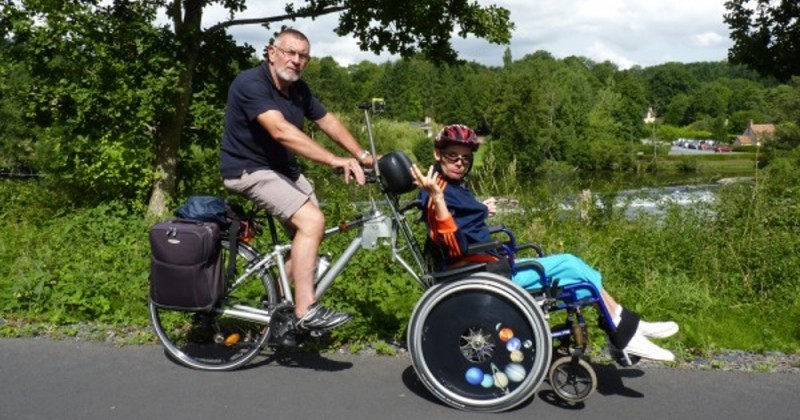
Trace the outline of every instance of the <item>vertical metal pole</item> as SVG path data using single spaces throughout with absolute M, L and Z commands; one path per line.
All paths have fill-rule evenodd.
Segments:
M 365 118 L 367 129 L 371 152 L 373 159 L 373 167 L 375 175 L 379 178 L 380 175 L 378 167 L 377 160 L 376 147 L 373 135 L 372 127 L 369 113 L 370 109 L 364 109 L 365 114 Z

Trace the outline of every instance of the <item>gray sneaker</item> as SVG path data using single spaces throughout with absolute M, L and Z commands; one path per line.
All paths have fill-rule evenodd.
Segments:
M 345 324 L 351 320 L 351 316 L 343 312 L 339 312 L 323 306 L 317 303 L 313 303 L 308 309 L 306 315 L 299 319 L 297 323 L 298 327 L 303 329 L 316 331 L 333 329 Z

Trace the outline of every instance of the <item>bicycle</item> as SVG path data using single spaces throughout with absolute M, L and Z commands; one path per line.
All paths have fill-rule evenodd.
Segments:
M 547 377 L 557 396 L 572 404 L 586 400 L 596 390 L 597 380 L 594 370 L 584 359 L 589 342 L 582 307 L 598 306 L 601 319 L 611 319 L 597 291 L 590 283 L 559 287 L 555 280 L 541 290 L 528 291 L 513 283 L 505 272 L 492 272 L 485 262 L 436 271 L 431 260 L 418 244 L 406 213 L 420 206 L 418 199 L 401 203 L 400 195 L 416 190 L 410 171 L 411 160 L 402 152 L 390 152 L 378 159 L 368 173 L 368 183 L 376 185 L 384 198 L 379 205 L 371 194 L 369 209 L 352 219 L 325 230 L 325 238 L 356 230 L 357 234 L 329 267 L 318 269 L 316 296 L 320 299 L 360 249 L 373 250 L 384 244 L 391 246 L 391 257 L 425 290 L 412 313 L 407 335 L 407 345 L 414 370 L 425 387 L 446 404 L 460 409 L 494 412 L 508 410 L 529 399 Z M 246 241 L 239 243 L 236 255 L 237 276 L 229 281 L 222 299 L 208 312 L 167 311 L 149 302 L 151 322 L 167 353 L 178 362 L 191 368 L 214 371 L 235 369 L 248 363 L 268 345 L 292 345 L 308 336 L 320 335 L 322 331 L 308 331 L 297 328 L 290 282 L 285 269 L 285 256 L 291 249 L 291 243 L 279 243 L 272 218 L 266 218 L 274 243 L 268 251 L 261 252 Z M 518 245 L 510 231 L 500 229 L 509 239 L 477 246 L 500 248 L 508 255 L 513 270 L 515 252 L 531 248 L 541 254 L 541 249 L 532 244 Z M 372 156 L 377 156 L 370 120 L 371 104 L 363 104 Z M 566 321 L 550 328 L 547 313 L 566 310 Z M 263 231 L 263 218 L 252 212 L 244 218 Z M 622 353 L 617 362 L 623 366 L 636 363 Z M 590 298 L 576 299 L 577 290 L 588 290 Z M 227 251 L 231 244 L 223 234 L 220 245 Z
M 290 242 L 279 243 L 273 218 L 253 209 L 241 218 L 259 235 L 268 224 L 273 243 L 269 250 L 262 252 L 245 240 L 237 244 L 237 277 L 228 280 L 224 296 L 212 311 L 206 313 L 178 311 L 161 308 L 150 302 L 149 307 L 151 322 L 159 339 L 170 356 L 183 365 L 200 370 L 232 370 L 244 365 L 257 356 L 270 340 L 277 345 L 294 344 L 309 335 L 318 336 L 323 332 L 301 330 L 295 326 L 293 296 L 284 262 L 292 246 Z M 381 188 L 390 211 L 384 211 L 370 195 L 370 208 L 353 219 L 325 230 L 324 238 L 357 230 L 357 234 L 343 252 L 325 270 L 319 269 L 316 281 L 316 297 L 321 298 L 359 249 L 376 250 L 381 242 L 391 242 L 393 259 L 401 263 L 424 288 L 428 286 L 429 279 L 425 279 L 421 254 L 404 214 L 418 205 L 414 201 L 401 205 L 398 199 L 400 193 L 382 184 Z M 405 155 L 393 152 L 383 157 L 382 162 L 399 167 L 411 167 Z M 368 184 L 379 184 L 380 165 L 376 162 L 373 168 L 366 170 Z M 228 235 L 223 233 L 221 241 L 223 256 L 227 257 L 230 246 Z M 412 259 L 409 263 L 400 255 L 410 248 Z M 369 127 L 372 154 L 376 157 L 374 141 Z M 398 231 L 405 240 L 406 244 L 398 247 Z M 364 111 L 369 125 L 369 106 Z M 399 164 L 393 159 L 404 159 Z

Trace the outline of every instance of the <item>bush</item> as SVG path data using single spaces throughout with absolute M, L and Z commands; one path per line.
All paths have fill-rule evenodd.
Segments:
M 51 214 L 37 220 L 19 216 L 16 223 L 4 225 L 0 231 L 0 307 L 4 313 L 13 313 L 57 324 L 94 320 L 116 324 L 134 323 L 140 325 L 146 324 L 146 294 L 148 263 L 147 224 L 137 215 L 130 214 L 126 207 L 110 202 L 91 209 L 78 209 L 66 215 Z M 5 212 L 3 217 L 6 221 L 11 212 Z
M 800 264 L 796 251 L 800 246 L 800 153 L 778 159 L 751 184 L 744 183 L 721 189 L 717 202 L 692 210 L 665 203 L 662 216 L 643 214 L 631 216 L 628 208 L 615 206 L 615 191 L 596 191 L 578 207 L 575 200 L 578 177 L 570 167 L 557 164 L 543 165 L 532 184 L 508 167 L 494 168 L 500 179 L 490 180 L 491 154 L 486 156 L 486 165 L 470 176 L 481 194 L 492 195 L 497 191 L 521 202 L 515 211 L 502 211 L 492 223 L 503 223 L 513 229 L 519 241 L 537 241 L 550 253 L 567 252 L 580 256 L 603 273 L 606 288 L 621 302 L 650 319 L 676 319 L 682 326 L 681 342 L 684 348 L 800 351 L 800 331 L 794 326 L 800 303 L 800 286 L 795 280 Z M 0 309 L 4 318 L 60 324 L 96 322 L 121 326 L 147 326 L 147 280 L 149 248 L 146 238 L 151 221 L 117 203 L 106 203 L 93 208 L 50 209 L 38 183 L 0 183 L 0 192 L 11 199 L 0 204 Z M 403 338 L 413 307 L 422 291 L 406 272 L 391 261 L 388 247 L 372 252 L 359 252 L 325 297 L 326 304 L 352 312 L 355 320 L 333 334 L 338 341 L 358 342 Z M 344 184 L 329 173 L 314 177 L 329 225 L 353 217 L 370 198 L 367 189 Z M 345 233 L 323 242 L 322 252 L 339 253 L 353 237 Z M 424 226 L 416 223 L 417 238 L 423 238 Z M 739 328 L 745 322 L 760 328 Z

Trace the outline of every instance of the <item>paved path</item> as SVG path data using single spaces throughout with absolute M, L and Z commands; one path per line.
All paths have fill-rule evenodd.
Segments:
M 338 420 L 478 419 L 497 418 L 568 420 L 671 419 L 796 419 L 800 410 L 800 374 L 755 374 L 714 371 L 706 372 L 649 367 L 621 369 L 606 365 L 598 366 L 599 392 L 582 406 L 566 407 L 554 402 L 546 383 L 531 401 L 510 412 L 491 415 L 461 412 L 439 404 L 417 381 L 407 357 L 298 354 L 264 358 L 238 371 L 214 373 L 196 371 L 181 367 L 168 360 L 158 345 L 116 347 L 108 344 L 40 339 L 0 339 L 0 420 L 47 419 L 103 420 L 114 419 L 168 419 L 172 420 L 231 419 L 305 419 Z

